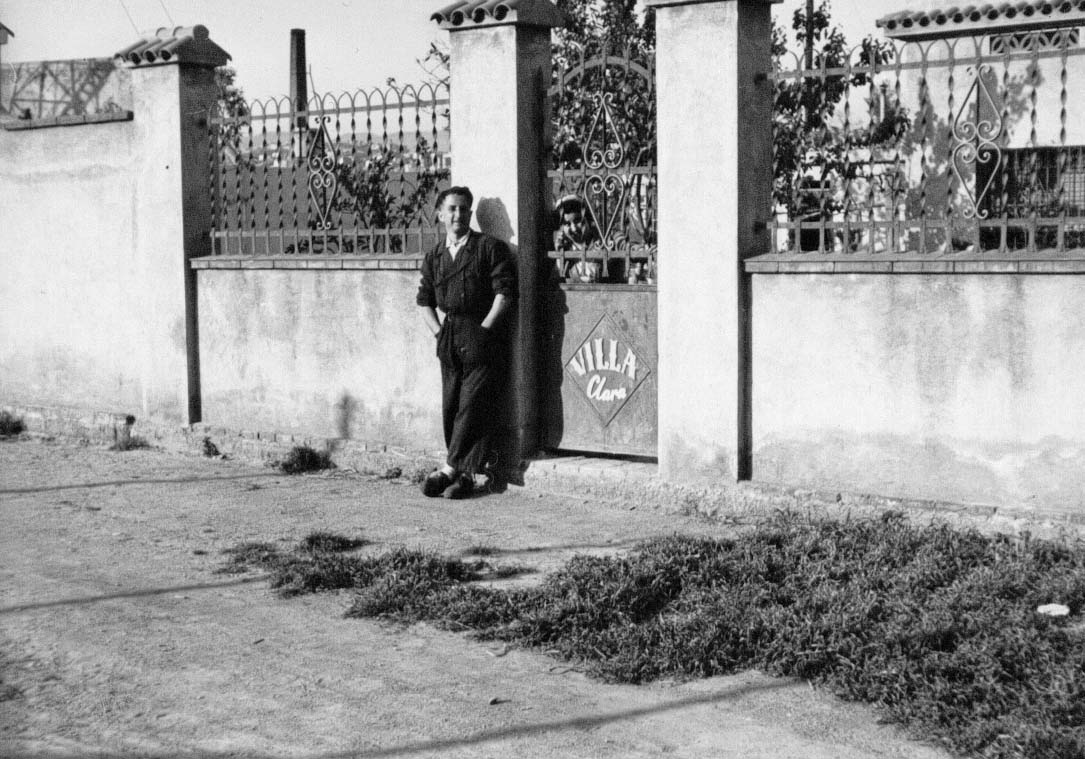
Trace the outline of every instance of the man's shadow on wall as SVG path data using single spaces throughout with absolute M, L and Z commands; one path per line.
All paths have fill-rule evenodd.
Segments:
M 541 309 L 537 316 L 541 339 L 540 349 L 542 354 L 537 365 L 540 384 L 537 402 L 543 404 L 536 416 L 540 428 L 540 441 L 543 448 L 555 447 L 561 441 L 563 412 L 561 397 L 562 368 L 561 355 L 567 309 L 564 291 L 560 288 L 557 270 L 542 250 L 541 255 L 546 258 L 541 268 L 538 286 L 542 289 Z M 493 490 L 501 493 L 509 483 L 523 486 L 527 463 L 523 456 L 534 451 L 520 451 L 517 442 L 515 410 L 515 391 L 510 373 L 501 386 L 498 402 L 499 414 L 497 424 L 500 431 L 494 438 L 495 458 Z M 508 245 L 519 283 L 519 246 L 511 242 L 515 234 L 505 204 L 498 198 L 479 198 L 475 215 L 480 230 Z M 520 340 L 518 329 L 513 329 L 510 335 L 512 341 Z
M 510 242 L 515 234 L 508 212 L 503 201 L 497 198 L 480 198 L 477 204 L 475 216 L 480 230 L 508 245 L 515 261 L 518 255 L 518 246 Z

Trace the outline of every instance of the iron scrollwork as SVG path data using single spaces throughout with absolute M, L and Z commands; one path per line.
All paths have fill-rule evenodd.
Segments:
M 628 49 L 619 54 L 597 52 L 585 58 L 574 56 L 550 93 L 555 104 L 554 123 L 558 139 L 555 146 L 555 161 L 551 174 L 555 199 L 575 195 L 583 204 L 585 214 L 593 229 L 591 247 L 611 253 L 621 250 L 647 249 L 655 243 L 655 143 L 654 78 L 650 61 L 643 62 Z
M 316 208 L 318 219 L 315 226 L 317 230 L 328 230 L 333 228 L 330 217 L 335 200 L 339 181 L 335 175 L 336 155 L 327 131 L 326 123 L 331 117 L 325 116 L 318 119 L 318 128 L 314 130 L 314 135 L 307 154 L 308 182 L 309 195 Z
M 626 155 L 626 148 L 613 117 L 613 92 L 597 93 L 591 97 L 596 109 L 587 135 L 581 146 L 588 172 L 584 178 L 585 202 L 604 247 L 611 249 L 615 246 L 621 229 L 622 217 L 627 201 L 627 180 L 621 171 Z
M 953 122 L 952 131 L 956 144 L 951 153 L 951 167 L 957 179 L 966 192 L 968 203 L 961 211 L 965 219 L 986 219 L 990 213 L 983 207 L 983 202 L 994 183 L 996 171 L 989 171 L 983 187 L 977 186 L 973 192 L 964 174 L 969 168 L 993 163 L 996 168 L 1002 161 L 1002 152 L 998 142 L 1003 130 L 1003 121 L 1000 108 L 991 94 L 985 78 L 993 75 L 990 65 L 982 65 L 976 68 L 974 80 Z M 985 112 L 991 115 L 983 118 Z

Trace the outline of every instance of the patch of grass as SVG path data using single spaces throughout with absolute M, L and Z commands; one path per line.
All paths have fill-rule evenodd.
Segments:
M 409 480 L 411 484 L 420 485 L 432 470 L 432 468 L 423 467 L 416 467 L 409 473 Z
M 336 553 L 354 550 L 368 544 L 366 540 L 358 538 L 351 538 L 325 531 L 318 531 L 307 535 L 298 545 L 298 551 L 310 553 Z
M 507 590 L 470 584 L 483 575 L 481 562 L 465 562 L 404 550 L 355 562 L 336 575 L 323 566 L 324 577 L 342 578 L 337 587 L 360 588 L 347 616 L 430 622 L 455 629 L 471 629 L 478 637 L 545 649 L 579 663 L 607 681 L 642 682 L 663 677 L 707 677 L 755 667 L 774 674 L 811 679 L 845 698 L 871 703 L 924 738 L 936 738 L 961 755 L 1063 759 L 1085 756 L 1085 641 L 1075 631 L 1085 604 L 1085 548 L 1082 544 L 991 537 L 941 526 L 916 527 L 892 512 L 877 520 L 807 520 L 785 513 L 730 541 L 677 537 L 648 541 L 624 558 L 578 556 L 536 588 Z M 1055 601 L 1071 607 L 1070 618 L 1054 618 L 1036 614 L 1037 605 Z
M 402 467 L 394 466 L 387 469 L 379 475 L 379 478 L 387 480 L 397 479 L 401 477 L 403 473 Z
M 331 461 L 330 454 L 326 451 L 317 451 L 306 445 L 300 445 L 292 448 L 285 458 L 280 462 L 279 467 L 281 471 L 287 474 L 296 474 L 333 468 L 337 466 Z
M 141 449 L 147 449 L 152 447 L 148 441 L 141 436 L 131 435 L 128 437 L 117 441 L 109 447 L 109 450 L 122 452 Z
M 0 703 L 17 699 L 22 697 L 24 693 L 23 689 L 12 682 L 13 677 L 15 673 L 15 664 L 6 653 L 0 651 Z
M 331 553 L 333 554 L 296 555 L 291 557 L 277 568 L 271 582 L 271 587 L 284 597 L 348 588 L 369 582 L 371 578 L 366 560 L 361 557 Z
M 224 549 L 223 553 L 229 556 L 227 563 L 223 566 L 215 570 L 215 574 L 238 574 L 254 569 L 272 570 L 278 568 L 288 559 L 275 544 L 263 542 L 243 542 L 231 548 Z
M 0 437 L 5 437 L 18 435 L 25 431 L 26 427 L 22 418 L 13 416 L 9 411 L 0 411 Z
M 273 572 L 272 587 L 279 589 L 281 595 L 288 596 L 352 586 L 357 573 L 352 567 L 360 559 L 342 554 L 368 544 L 367 540 L 347 537 L 326 531 L 316 531 L 299 541 L 291 552 L 284 552 L 275 544 L 263 542 L 243 542 L 222 552 L 230 556 L 226 564 L 214 571 L 220 574 L 242 573 L 255 568 Z
M 206 436 L 202 440 L 202 455 L 210 458 L 217 457 L 222 454 L 216 444 L 212 441 L 210 437 Z
M 531 573 L 535 570 L 531 568 L 523 565 L 515 564 L 503 564 L 491 567 L 490 574 L 494 579 L 505 579 Z
M 400 549 L 375 557 L 346 556 L 332 553 L 297 556 L 280 567 L 272 581 L 272 586 L 285 596 L 314 592 L 350 588 L 368 588 L 381 578 L 401 576 L 409 579 L 421 573 L 426 579 L 421 582 L 446 581 L 463 581 L 478 578 L 476 572 L 460 562 L 444 559 L 436 555 Z
M 292 552 L 284 553 L 274 544 L 259 542 L 246 542 L 224 551 L 231 558 L 215 573 L 239 573 L 254 569 L 263 569 L 272 572 L 271 585 L 282 597 L 343 589 L 370 589 L 382 578 L 390 576 L 399 577 L 410 586 L 416 596 L 423 587 L 432 587 L 436 583 L 462 583 L 477 580 L 503 579 L 531 571 L 519 565 L 492 565 L 484 561 L 465 562 L 432 554 L 400 548 L 378 556 L 363 557 L 345 554 L 369 543 L 365 540 L 322 531 L 312 533 L 297 543 Z

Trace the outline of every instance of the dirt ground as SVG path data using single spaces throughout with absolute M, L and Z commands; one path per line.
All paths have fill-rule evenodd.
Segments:
M 0 752 L 5 757 L 447 757 L 724 757 L 830 759 L 948 756 L 880 722 L 872 709 L 842 702 L 805 684 L 752 672 L 692 682 L 628 686 L 605 685 L 540 652 L 506 649 L 426 626 L 402 627 L 343 618 L 347 593 L 280 600 L 259 575 L 216 575 L 223 549 L 247 540 L 294 542 L 317 529 L 374 540 L 373 551 L 403 545 L 456 553 L 481 544 L 505 550 L 504 558 L 544 573 L 577 552 L 618 552 L 649 536 L 678 532 L 722 534 L 726 525 L 573 496 L 513 488 L 506 494 L 458 502 L 425 499 L 413 485 L 347 472 L 289 477 L 247 464 L 148 450 L 117 452 L 65 442 L 24 440 L 0 443 Z

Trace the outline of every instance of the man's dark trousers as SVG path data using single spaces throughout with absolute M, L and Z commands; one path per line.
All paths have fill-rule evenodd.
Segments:
M 473 474 L 480 471 L 490 450 L 492 435 L 498 411 L 497 392 L 504 373 L 503 351 L 499 343 L 499 337 L 483 327 L 471 316 L 450 316 L 446 318 L 438 337 L 438 355 L 441 362 L 443 427 L 448 454 L 448 463 L 459 471 Z

